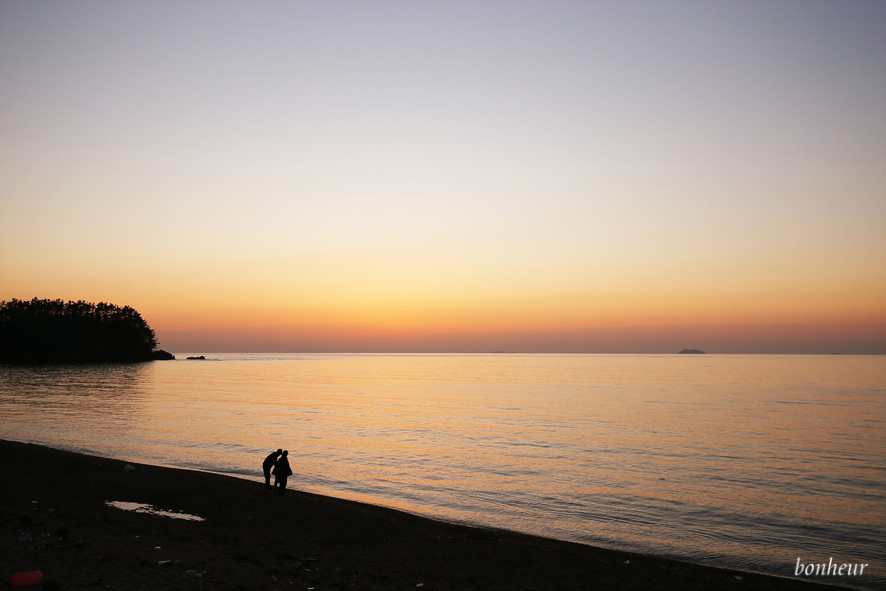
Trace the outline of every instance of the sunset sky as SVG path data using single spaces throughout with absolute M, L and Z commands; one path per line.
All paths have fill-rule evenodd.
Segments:
M 886 353 L 886 1 L 422 1 L 0 1 L 0 300 L 40 298 L 105 301 L 137 308 L 171 352 L 253 351 L 482 352 L 488 351 L 637 353 L 675 352 L 687 346 L 722 353 Z

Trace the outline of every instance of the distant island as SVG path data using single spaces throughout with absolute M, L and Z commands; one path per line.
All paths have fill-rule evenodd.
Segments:
M 120 307 L 112 304 L 41 299 L 35 298 L 29 301 L 15 299 L 0 302 L 0 363 L 72 363 L 127 362 L 174 359 L 174 355 L 158 349 L 155 333 L 136 310 L 128 306 Z
M 705 352 L 697 349 L 684 349 L 680 351 L 679 350 L 679 354 L 706 354 Z

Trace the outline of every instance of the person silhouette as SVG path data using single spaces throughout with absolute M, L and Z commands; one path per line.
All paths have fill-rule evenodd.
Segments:
M 273 472 L 275 476 L 275 486 L 279 486 L 279 494 L 284 495 L 288 477 L 293 474 L 288 459 L 288 450 L 284 450 L 274 467 Z
M 272 470 L 279 458 L 283 452 L 282 448 L 269 454 L 265 459 L 262 466 L 265 479 L 265 489 L 271 489 L 270 478 Z

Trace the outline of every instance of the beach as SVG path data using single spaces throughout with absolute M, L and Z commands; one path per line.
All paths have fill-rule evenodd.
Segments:
M 197 589 L 263 590 L 394 589 L 450 590 L 491 589 L 642 589 L 805 590 L 833 588 L 806 581 L 708 567 L 656 557 L 610 550 L 500 530 L 477 528 L 431 520 L 395 510 L 297 491 L 299 474 L 295 474 L 285 495 L 265 489 L 257 457 L 255 481 L 204 472 L 152 466 L 67 452 L 31 444 L 0 441 L 0 543 L 5 549 L 0 556 L 0 576 L 5 583 L 17 572 L 39 570 L 43 575 L 42 589 L 101 589 L 124 590 Z M 188 519 L 122 509 L 113 502 L 150 505 L 153 509 L 193 517 Z

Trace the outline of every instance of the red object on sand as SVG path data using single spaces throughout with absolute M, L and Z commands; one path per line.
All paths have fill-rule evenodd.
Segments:
M 11 586 L 28 586 L 40 584 L 42 582 L 43 576 L 40 571 L 27 571 L 17 573 L 11 577 L 10 582 Z

